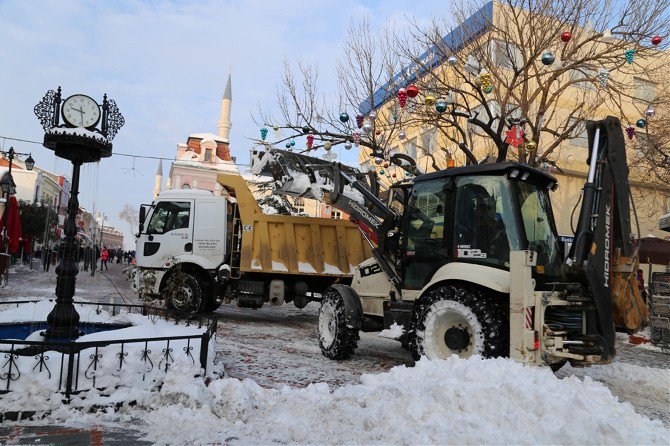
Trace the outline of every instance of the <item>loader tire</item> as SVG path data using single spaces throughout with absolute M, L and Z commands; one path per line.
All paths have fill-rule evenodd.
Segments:
M 173 290 L 164 289 L 164 291 L 168 308 L 187 313 L 193 313 L 200 311 L 203 300 L 203 287 L 197 277 L 190 273 L 183 273 L 184 277 L 180 287 Z
M 495 298 L 475 288 L 455 285 L 444 285 L 429 291 L 417 301 L 410 326 L 410 350 L 415 360 L 419 360 L 423 356 L 432 359 L 446 359 L 455 354 L 462 358 L 478 355 L 488 358 L 509 355 L 509 328 L 504 311 Z
M 564 360 L 557 362 L 549 365 L 549 366 L 554 373 L 558 372 L 567 362 L 567 360 Z
M 341 360 L 350 358 L 356 349 L 359 338 L 359 331 L 347 325 L 345 314 L 345 301 L 338 291 L 332 290 L 325 294 L 320 307 L 318 325 L 319 344 L 323 355 L 331 359 Z

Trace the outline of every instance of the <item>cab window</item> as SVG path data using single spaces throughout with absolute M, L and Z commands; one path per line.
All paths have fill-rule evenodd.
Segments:
M 520 239 L 516 226 L 514 211 L 512 205 L 509 182 L 506 178 L 498 176 L 474 176 L 458 178 L 456 196 L 454 234 L 456 256 L 460 259 L 505 267 L 509 267 L 510 250 L 520 250 Z
M 163 234 L 173 230 L 187 228 L 189 227 L 190 211 L 190 203 L 186 202 L 159 202 L 155 207 L 148 226 L 147 234 Z
M 431 182 L 419 183 L 412 189 L 412 198 L 413 204 L 411 208 L 411 216 L 408 224 L 406 228 L 407 242 L 406 246 L 408 251 L 434 251 L 444 247 L 444 230 L 446 193 L 445 193 L 442 180 Z

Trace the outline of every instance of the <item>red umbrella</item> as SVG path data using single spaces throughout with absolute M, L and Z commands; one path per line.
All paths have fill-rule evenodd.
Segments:
M 651 236 L 647 236 L 639 240 L 640 243 L 639 254 L 640 263 L 646 263 L 664 265 L 670 264 L 670 241 Z
M 11 254 L 16 254 L 19 250 L 22 233 L 17 198 L 13 196 L 9 198 L 9 202 L 4 211 L 1 219 L 0 220 L 0 231 L 4 236 L 4 226 L 6 220 L 7 222 L 7 237 L 9 249 L 8 252 Z

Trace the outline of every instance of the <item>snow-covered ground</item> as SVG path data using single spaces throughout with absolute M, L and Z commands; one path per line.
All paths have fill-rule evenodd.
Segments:
M 480 359 L 414 362 L 398 342 L 372 333 L 363 333 L 354 359 L 336 362 L 321 356 L 315 337 L 318 305 L 311 302 L 303 311 L 289 305 L 251 310 L 225 306 L 218 310 L 219 324 L 215 370 L 227 372 L 225 378 L 216 377 L 209 383 L 194 378 L 190 370 L 175 365 L 156 389 L 120 390 L 105 398 L 109 401 L 136 400 L 136 405 L 87 414 L 88 401 L 76 400 L 69 406 L 58 405 L 44 419 L 23 424 L 48 422 L 74 426 L 133 426 L 155 443 L 186 444 L 220 443 L 241 444 L 479 444 L 483 443 L 596 444 L 668 444 L 670 435 L 670 363 L 668 354 L 655 348 L 633 346 L 623 335 L 617 340 L 618 358 L 610 365 L 578 369 L 567 366 L 555 375 L 545 368 L 523 366 L 507 359 L 487 360 Z M 80 282 L 82 296 L 108 295 L 114 290 L 99 277 L 91 280 L 86 275 Z M 53 281 L 40 273 L 32 273 L 33 278 L 22 283 L 32 288 L 21 291 L 26 297 L 40 293 L 32 290 L 48 289 Z M 17 292 L 22 278 L 15 279 L 0 295 L 0 301 Z M 130 291 L 114 279 L 121 292 L 130 296 Z

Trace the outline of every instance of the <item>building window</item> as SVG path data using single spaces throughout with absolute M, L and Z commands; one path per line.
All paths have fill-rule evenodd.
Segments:
M 188 184 L 183 184 L 182 187 L 182 189 L 190 189 L 190 185 Z
M 361 172 L 365 173 L 368 172 L 374 172 L 375 170 L 375 166 L 373 162 L 368 159 L 360 163 L 361 168 Z
M 437 130 L 436 128 L 428 130 L 421 135 L 421 155 L 432 153 L 435 148 L 436 142 Z
M 570 128 L 577 122 L 576 126 L 570 135 L 571 139 L 571 144 L 581 147 L 588 147 L 588 137 L 584 121 L 575 118 L 571 118 L 568 122 L 568 128 Z
M 517 69 L 521 67 L 523 63 L 523 57 L 519 47 L 511 43 L 498 40 L 492 42 L 491 56 L 495 64 L 501 68 L 510 69 Z
M 212 149 L 206 149 L 205 152 L 204 157 L 204 161 L 209 162 L 213 161 L 212 160 Z
M 300 197 L 296 197 L 294 201 L 294 205 L 296 212 L 300 214 L 305 212 L 305 200 Z
M 342 213 L 338 210 L 333 209 L 331 213 L 331 218 L 336 219 L 340 219 L 342 218 L 341 214 Z
M 470 115 L 485 123 L 488 123 L 490 118 L 484 105 L 479 105 L 471 110 Z M 500 116 L 500 105 L 495 101 L 489 101 L 487 104 L 491 114 L 493 115 L 493 124 Z M 482 136 L 486 136 L 486 134 L 480 126 L 473 123 L 467 122 L 468 130 L 478 135 Z
M 414 159 L 416 159 L 417 151 L 417 138 L 413 138 L 403 143 L 403 149 L 405 153 Z
M 650 81 L 641 78 L 635 77 L 633 81 L 633 96 L 635 100 L 640 101 L 646 103 L 651 103 L 655 99 L 656 93 L 656 87 L 654 83 Z
M 597 71 L 591 67 L 585 66 L 579 66 L 581 67 L 570 69 L 569 72 L 569 78 L 570 82 L 573 82 L 575 87 L 588 90 L 595 90 L 594 80 L 597 76 Z

